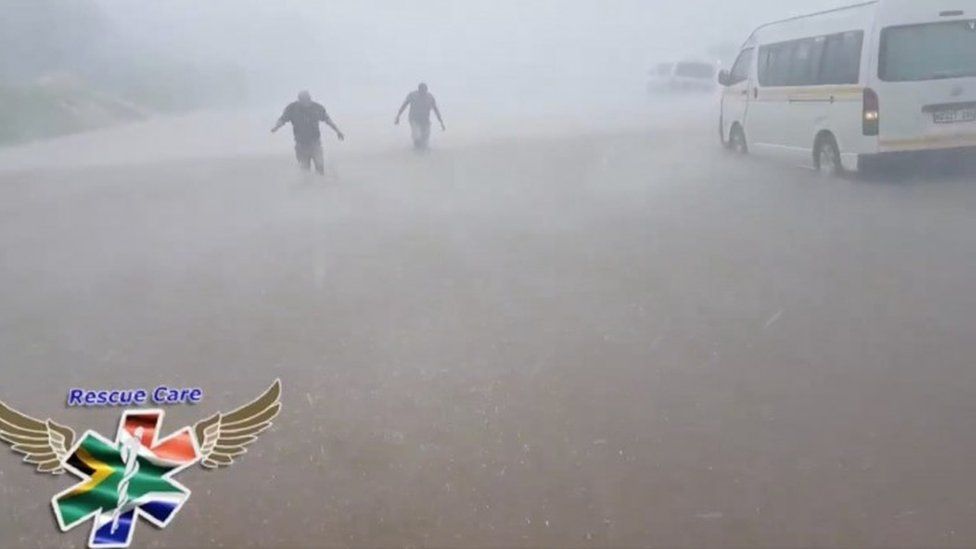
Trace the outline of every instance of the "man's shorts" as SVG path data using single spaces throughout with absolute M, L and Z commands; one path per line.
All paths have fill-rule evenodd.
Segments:
M 311 169 L 313 162 L 317 173 L 324 173 L 324 162 L 322 144 L 319 141 L 310 143 L 296 143 L 295 147 L 296 159 L 303 170 L 308 171 Z
M 429 140 L 431 128 L 430 121 L 411 120 L 410 123 L 411 127 L 412 139 L 416 147 L 425 147 Z

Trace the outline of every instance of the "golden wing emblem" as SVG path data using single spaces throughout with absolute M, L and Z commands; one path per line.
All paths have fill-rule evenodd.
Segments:
M 209 470 L 232 465 L 235 459 L 246 452 L 246 447 L 257 439 L 257 436 L 272 425 L 271 421 L 277 416 L 280 410 L 280 399 L 281 387 L 280 380 L 276 380 L 266 392 L 250 403 L 227 414 L 219 413 L 197 423 L 194 428 L 201 455 L 201 465 Z
M 63 462 L 68 456 L 68 450 L 74 443 L 76 434 L 71 428 L 60 425 L 50 419 L 43 421 L 25 415 L 11 408 L 0 400 L 0 439 L 11 444 L 14 451 L 25 455 L 24 462 L 36 465 L 38 471 L 57 475 L 64 474 Z

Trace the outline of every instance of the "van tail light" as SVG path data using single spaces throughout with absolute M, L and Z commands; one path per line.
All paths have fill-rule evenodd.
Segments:
M 880 123 L 880 103 L 879 98 L 876 92 L 870 88 L 866 88 L 863 93 L 863 134 L 866 136 L 875 136 L 879 135 Z

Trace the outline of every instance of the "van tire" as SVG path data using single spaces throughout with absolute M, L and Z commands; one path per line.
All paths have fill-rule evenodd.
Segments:
M 737 155 L 745 155 L 749 153 L 748 144 L 745 133 L 741 126 L 737 123 L 731 127 L 728 145 L 730 151 Z
M 823 133 L 817 138 L 814 149 L 814 165 L 816 169 L 821 175 L 832 178 L 844 175 L 844 169 L 838 145 L 833 135 L 829 133 Z

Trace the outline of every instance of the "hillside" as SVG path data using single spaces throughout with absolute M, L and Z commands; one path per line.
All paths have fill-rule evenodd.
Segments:
M 240 101 L 245 95 L 246 86 L 242 71 L 235 67 L 195 60 L 189 62 L 170 58 L 165 51 L 158 51 L 141 43 L 116 27 L 98 5 L 90 0 L 8 0 L 0 10 L 0 145 L 63 135 L 140 119 L 155 113 L 179 112 Z

